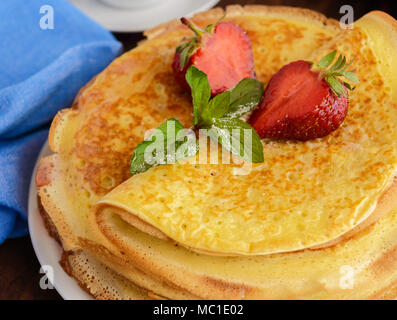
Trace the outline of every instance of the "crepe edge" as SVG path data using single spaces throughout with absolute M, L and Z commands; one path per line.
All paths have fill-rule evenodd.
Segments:
M 217 256 L 264 256 L 273 254 L 294 253 L 305 250 L 315 250 L 322 249 L 333 246 L 341 242 L 351 239 L 354 235 L 367 228 L 376 222 L 391 210 L 397 206 L 397 175 L 391 184 L 383 193 L 379 198 L 371 214 L 365 219 L 351 229 L 339 236 L 324 243 L 303 248 L 281 251 L 261 253 L 242 253 L 220 252 L 213 251 L 189 246 L 175 240 L 155 226 L 144 220 L 130 210 L 119 206 L 113 201 L 100 200 L 93 208 L 91 212 L 91 222 L 96 224 L 102 233 L 107 228 L 105 220 L 101 218 L 106 209 L 111 208 L 113 213 L 118 215 L 121 219 L 135 228 L 153 237 L 163 240 L 169 241 L 182 246 L 189 250 L 202 254 Z
M 158 279 L 154 276 L 140 270 L 138 266 L 132 264 L 128 265 L 120 265 L 120 261 L 110 252 L 106 248 L 85 239 L 80 239 L 81 247 L 70 250 L 65 250 L 59 233 L 49 214 L 46 211 L 42 204 L 42 200 L 39 195 L 37 198 L 38 207 L 38 211 L 43 221 L 45 228 L 48 233 L 62 248 L 61 258 L 59 263 L 63 269 L 68 275 L 76 280 L 81 289 L 96 299 L 108 299 L 113 300 L 126 298 L 122 293 L 116 294 L 117 288 L 105 286 L 101 282 L 98 277 L 92 278 L 87 277 L 87 269 L 96 269 L 92 265 L 100 265 L 102 272 L 107 273 L 104 278 L 113 278 L 117 283 L 136 291 L 138 295 L 148 296 L 144 299 L 168 300 L 169 299 L 181 299 L 200 300 L 202 298 L 187 291 L 169 282 L 165 279 Z M 157 287 L 161 289 L 155 293 L 153 286 L 150 288 L 143 284 L 149 281 L 158 282 Z M 123 276 L 118 270 L 128 268 L 130 270 L 129 277 Z M 145 278 L 143 282 L 138 278 Z M 92 263 L 92 259 L 97 260 Z

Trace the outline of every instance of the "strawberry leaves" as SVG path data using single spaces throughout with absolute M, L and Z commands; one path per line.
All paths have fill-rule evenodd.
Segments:
M 358 84 L 360 79 L 354 74 L 354 70 L 347 70 L 353 64 L 354 58 L 350 63 L 346 64 L 346 57 L 339 55 L 334 64 L 332 66 L 332 63 L 335 59 L 337 53 L 336 49 L 320 60 L 316 67 L 320 69 L 321 74 L 329 85 L 332 91 L 338 96 L 346 96 L 347 94 L 345 87 L 352 91 L 350 84 L 344 81 L 342 82 L 338 77 L 343 77 L 349 81 L 353 83 Z
M 191 56 L 195 51 L 197 48 L 199 44 L 197 40 L 193 37 L 188 41 L 181 44 L 176 48 L 176 52 L 181 54 L 180 55 L 180 63 L 179 67 L 181 71 L 184 70 Z
M 318 66 L 323 69 L 327 69 L 331 64 L 335 57 L 337 52 L 336 50 L 335 50 L 328 54 L 324 57 L 318 62 Z
M 212 33 L 216 25 L 209 25 L 203 30 L 198 27 L 192 22 L 186 18 L 181 18 L 181 22 L 192 30 L 195 34 L 194 36 L 189 38 L 184 42 L 177 47 L 176 50 L 177 53 L 180 53 L 180 63 L 179 65 L 180 71 L 184 70 L 189 61 L 190 58 L 199 46 L 200 44 L 201 38 L 204 33 Z

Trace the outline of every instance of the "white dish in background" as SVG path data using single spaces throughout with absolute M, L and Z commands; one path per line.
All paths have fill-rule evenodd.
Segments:
M 64 300 L 92 300 L 93 298 L 82 289 L 81 289 L 76 280 L 70 277 L 62 268 L 59 263 L 62 253 L 62 248 L 48 233 L 38 210 L 37 197 L 37 193 L 35 183 L 35 178 L 38 160 L 47 155 L 52 154 L 47 141 L 41 151 L 37 160 L 31 180 L 29 193 L 28 208 L 28 215 L 29 231 L 34 250 L 41 266 L 47 265 L 52 267 L 53 271 L 53 284 L 55 288 Z
M 150 6 L 139 7 L 135 8 L 122 8 L 114 6 L 110 6 L 98 0 L 68 0 L 75 6 L 84 13 L 107 29 L 116 32 L 141 32 L 162 23 L 184 16 L 188 17 L 197 12 L 208 10 L 217 4 L 220 0 L 164 0 L 152 2 Z M 109 3 L 111 0 L 105 0 Z
M 100 1 L 109 6 L 119 8 L 129 8 L 133 9 L 147 7 L 151 6 L 163 0 L 113 0 L 100 0 Z

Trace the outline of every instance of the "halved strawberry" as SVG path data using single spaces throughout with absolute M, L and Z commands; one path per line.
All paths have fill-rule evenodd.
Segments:
M 346 65 L 346 58 L 340 55 L 335 63 L 331 66 L 337 51 L 333 51 L 315 65 L 309 62 L 301 60 L 293 62 L 281 68 L 270 80 L 258 108 L 251 116 L 249 122 L 262 138 L 291 139 L 303 141 L 323 137 L 337 129 L 345 119 L 348 109 L 348 89 L 352 88 L 348 83 L 339 81 L 339 77 L 344 77 L 354 83 L 359 83 L 353 71 L 347 70 L 351 64 Z
M 181 18 L 182 23 L 186 25 L 196 34 L 177 47 L 173 63 L 173 68 L 176 80 L 186 88 L 189 89 L 185 79 L 185 75 L 188 68 L 193 65 L 208 75 L 212 95 L 216 95 L 232 88 L 240 81 L 245 78 L 255 78 L 253 57 L 251 45 L 249 37 L 239 26 L 229 22 L 218 22 L 217 24 L 208 26 L 203 30 L 200 29 L 191 22 L 185 18 Z

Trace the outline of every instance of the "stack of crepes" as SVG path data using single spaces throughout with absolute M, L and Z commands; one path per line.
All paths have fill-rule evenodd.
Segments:
M 81 90 L 72 108 L 61 111 L 54 119 L 48 140 L 54 155 L 41 159 L 36 178 L 42 214 L 51 233 L 59 239 L 64 249 L 63 266 L 93 297 L 105 299 L 143 299 L 148 298 L 185 299 L 328 299 L 396 298 L 397 293 L 397 185 L 394 181 L 397 165 L 397 21 L 383 12 L 371 12 L 355 22 L 352 29 L 341 28 L 338 22 L 308 10 L 286 7 L 232 6 L 227 8 L 225 20 L 241 25 L 251 39 L 255 61 L 255 71 L 259 80 L 267 82 L 274 73 L 286 63 L 300 59 L 315 61 L 334 49 L 351 59 L 355 57 L 354 64 L 360 83 L 350 95 L 349 113 L 341 127 L 326 137 L 306 142 L 263 140 L 265 163 L 255 164 L 246 175 L 234 175 L 237 164 L 197 164 L 193 160 L 153 168 L 131 177 L 129 170 L 132 152 L 143 139 L 146 131 L 157 127 L 167 119 L 176 118 L 186 127 L 191 127 L 192 107 L 190 94 L 183 91 L 174 79 L 171 66 L 175 48 L 182 39 L 192 34 L 176 20 L 146 32 L 147 39 L 115 61 Z M 201 27 L 213 23 L 225 14 L 218 8 L 194 16 L 193 21 Z

